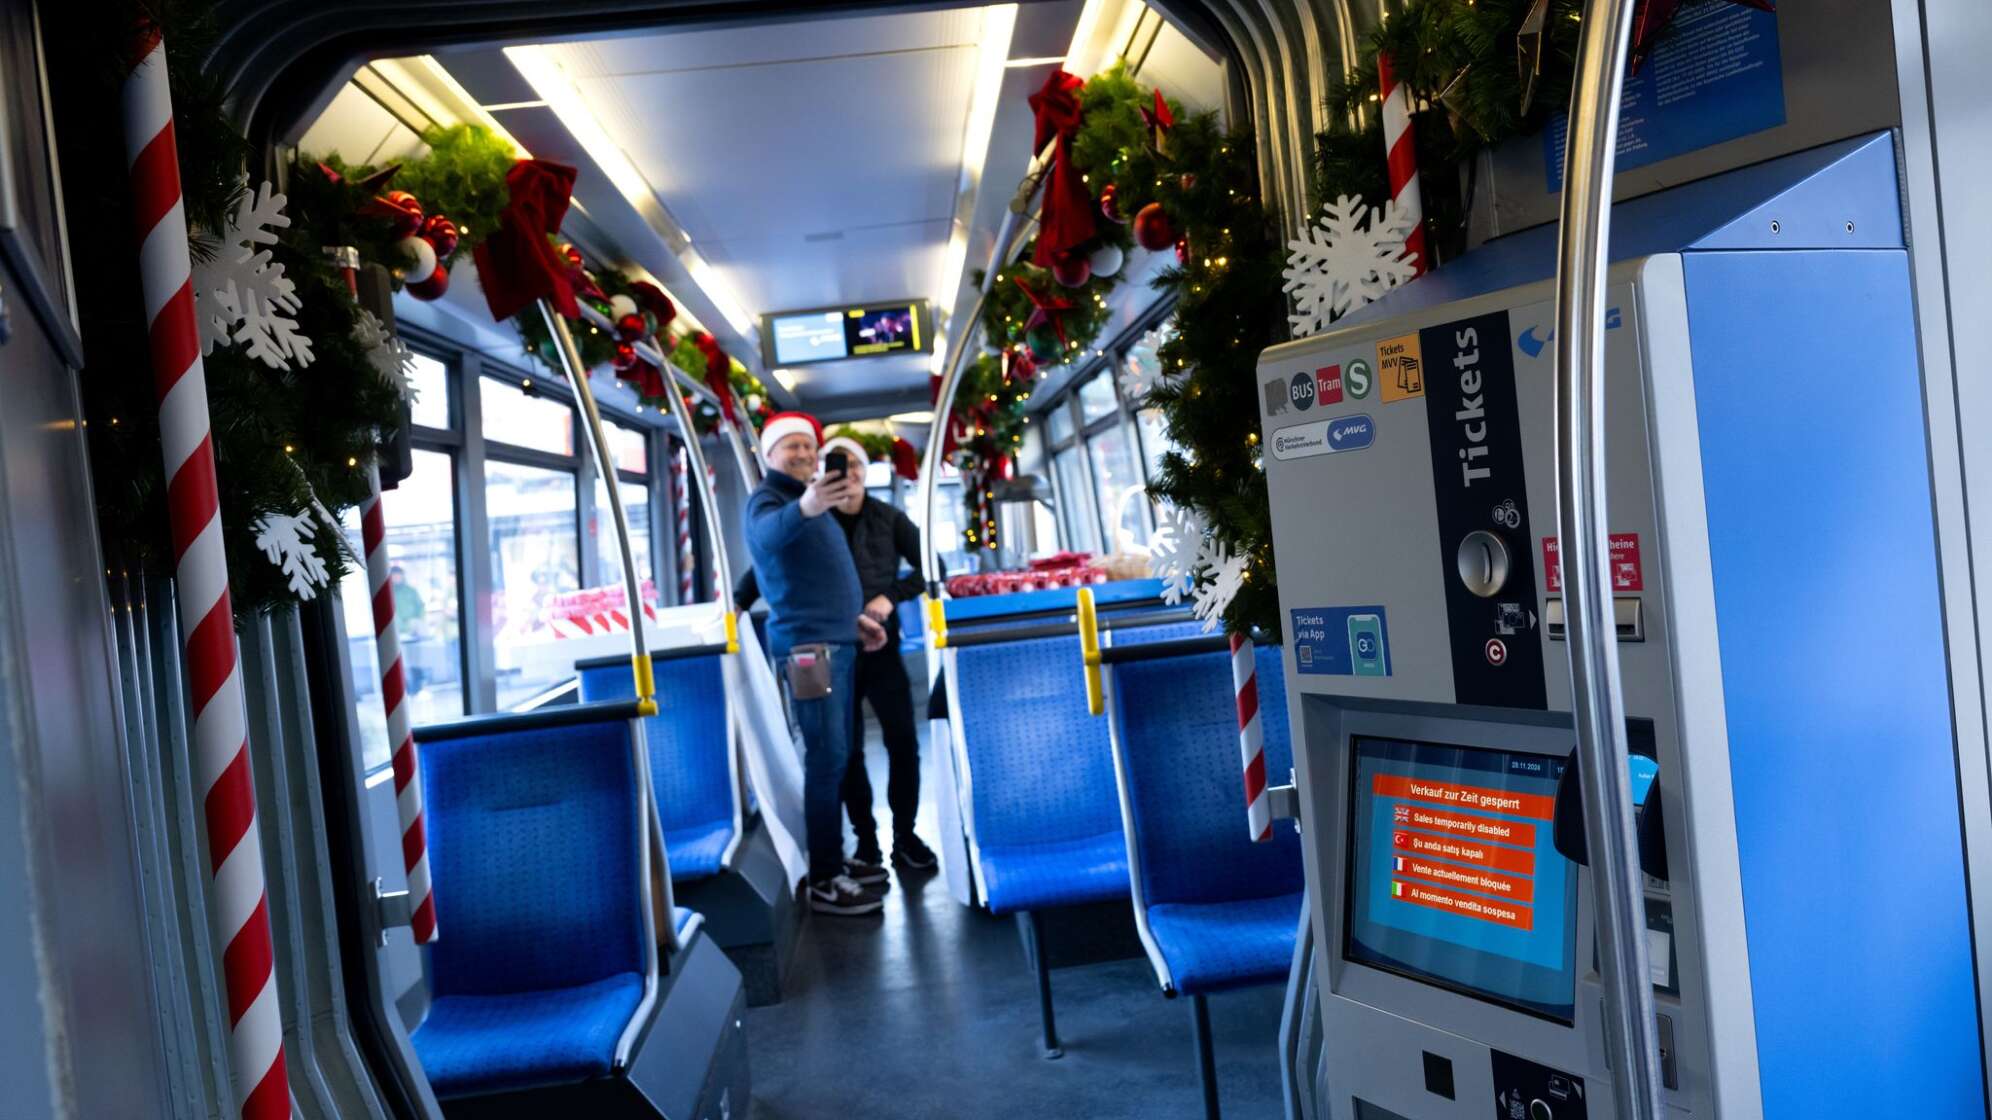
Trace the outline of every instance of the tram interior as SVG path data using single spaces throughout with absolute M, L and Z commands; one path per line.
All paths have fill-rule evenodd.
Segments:
M 122 85 L 89 92 L 88 14 L 0 0 L 8 131 L 0 205 L 0 349 L 22 357 L 0 419 L 0 778 L 0 963 L 0 1079 L 3 1115 L 360 1118 L 1281 1117 L 1292 1120 L 1985 1116 L 1992 808 L 1976 618 L 1984 601 L 1985 397 L 1952 313 L 1982 299 L 1992 228 L 1966 207 L 1986 92 L 1958 45 L 1992 43 L 1992 18 L 1969 0 L 1771 6 L 1751 0 L 1481 0 L 1481 25 L 1545 126 L 1473 148 L 1479 81 L 1376 60 L 1403 23 L 1458 32 L 1475 0 L 758 4 L 196 4 L 202 20 L 143 22 Z M 411 256 L 390 267 L 328 244 L 328 273 L 373 325 L 401 415 L 350 458 L 358 499 L 298 514 L 344 577 L 211 575 L 222 534 L 239 436 L 185 427 L 240 385 L 176 389 L 178 196 L 153 207 L 142 122 L 172 138 L 159 29 L 197 33 L 229 80 L 248 175 L 299 201 L 355 187 Z M 1185 374 L 1183 333 L 1238 309 L 1194 300 L 1249 239 L 1193 239 L 1101 196 L 1054 123 L 1105 75 L 1140 93 L 1140 119 L 1113 161 L 1167 160 L 1172 127 L 1244 146 L 1285 290 L 1233 386 Z M 1386 245 L 1352 282 L 1308 273 L 1338 214 L 1336 136 L 1380 134 L 1374 179 L 1419 206 L 1414 115 L 1466 152 Z M 106 477 L 100 333 L 149 325 L 165 476 Z M 129 171 L 139 233 L 128 263 L 94 259 L 92 192 L 82 180 Z M 782 607 L 863 577 L 859 631 L 816 649 Z M 849 578 L 788 558 L 849 451 L 860 474 L 818 538 L 858 553 Z M 1013 267 L 1053 231 L 1056 192 L 1078 192 L 1089 230 L 1033 290 Z M 1889 674 L 1825 656 L 1854 590 L 1894 622 L 1871 640 Z M 1203 523 L 1162 496 L 1190 493 L 1215 429 L 1248 445 Z M 132 552 L 100 512 L 147 500 L 172 554 Z M 485 176 L 474 219 L 388 188 L 452 190 L 450 175 Z M 849 767 L 818 766 L 823 712 L 848 713 Z M 806 434 L 822 465 L 796 475 L 766 431 Z M 289 564 L 279 524 L 227 562 Z M 520 259 L 556 278 L 501 313 Z M 181 140 L 188 215 L 199 222 L 198 145 Z M 1817 806 L 1802 851 L 1784 793 Z M 125 151 L 92 134 L 99 113 L 121 115 Z M 229 350 L 228 314 L 186 356 Z M 1849 784 L 1887 741 L 1887 777 Z M 835 874 L 821 834 L 836 786 Z

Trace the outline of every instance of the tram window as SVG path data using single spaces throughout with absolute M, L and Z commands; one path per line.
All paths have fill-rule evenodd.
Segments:
M 530 395 L 516 382 L 487 379 L 480 385 L 484 435 L 489 440 L 561 455 L 576 455 L 573 409 L 559 400 Z
M 497 707 L 504 710 L 573 676 L 571 656 L 553 630 L 548 616 L 554 595 L 580 588 L 575 475 L 571 472 L 493 460 L 486 463 L 486 489 L 493 587 L 489 590 Z
M 396 629 L 401 645 L 411 722 L 417 725 L 446 721 L 465 715 L 461 670 L 461 638 L 455 545 L 454 474 L 452 458 L 445 452 L 415 449 L 412 475 L 382 495 L 386 543 L 395 586 Z M 391 755 L 380 694 L 380 669 L 376 653 L 367 576 L 363 567 L 356 567 L 345 577 L 340 590 L 364 761 L 369 770 L 388 765 Z M 344 517 L 347 536 L 356 541 L 362 539 L 357 508 Z
M 1064 543 L 1066 548 L 1078 551 L 1099 551 L 1099 531 L 1079 447 L 1073 446 L 1054 453 L 1053 462 L 1064 530 Z
M 1160 409 L 1143 409 L 1136 415 L 1147 478 L 1151 483 L 1159 477 L 1164 455 L 1176 447 L 1166 433 L 1166 420 Z
M 628 522 L 631 548 L 640 581 L 656 581 L 651 556 L 651 531 L 650 487 L 646 484 L 623 481 L 619 483 L 619 493 Z M 619 585 L 623 578 L 620 551 L 609 506 L 606 486 L 598 476 L 595 482 L 594 520 L 594 538 L 600 562 L 600 578 L 594 581 L 597 585 Z
M 639 474 L 648 473 L 648 439 L 644 432 L 612 422 L 605 422 L 605 430 L 612 457 L 618 470 Z
M 1083 423 L 1088 424 L 1113 414 L 1117 411 L 1118 405 L 1111 376 L 1103 371 L 1081 385 L 1077 392 Z
M 1112 552 L 1144 550 L 1149 540 L 1144 485 L 1137 467 L 1130 428 L 1117 422 L 1089 436 L 1087 442 L 1097 489 L 1097 502 L 1111 537 L 1105 546 Z
M 415 395 L 411 410 L 412 421 L 415 425 L 438 429 L 449 429 L 452 425 L 452 417 L 449 369 L 443 361 L 419 352 L 413 352 L 409 381 Z
M 1046 413 L 1048 437 L 1054 444 L 1068 442 L 1073 436 L 1073 422 L 1068 400 L 1062 399 Z

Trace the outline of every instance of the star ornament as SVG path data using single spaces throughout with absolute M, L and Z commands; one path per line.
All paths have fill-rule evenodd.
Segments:
M 1629 74 L 1637 72 L 1684 0 L 1643 0 L 1635 12 L 1629 56 Z M 1775 10 L 1773 0 L 1729 0 L 1729 2 L 1769 12 Z

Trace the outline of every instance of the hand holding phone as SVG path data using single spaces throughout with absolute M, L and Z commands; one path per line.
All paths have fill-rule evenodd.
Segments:
M 840 478 L 847 474 L 849 469 L 849 456 L 843 449 L 837 448 L 828 452 L 825 458 L 825 479 L 833 479 Z

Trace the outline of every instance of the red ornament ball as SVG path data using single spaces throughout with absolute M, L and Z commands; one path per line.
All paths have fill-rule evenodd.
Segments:
M 418 282 L 406 283 L 404 290 L 414 298 L 425 301 L 433 301 L 442 297 L 447 291 L 449 279 L 449 272 L 444 264 L 438 263 L 427 278 Z
M 1136 242 L 1143 248 L 1152 252 L 1160 251 L 1174 244 L 1181 236 L 1160 203 L 1149 203 L 1138 212 L 1133 223 L 1133 232 Z
M 567 262 L 570 269 L 576 271 L 584 270 L 585 260 L 580 250 L 571 243 L 563 243 L 560 247 L 560 253 Z
M 613 368 L 618 372 L 626 372 L 633 369 L 639 359 L 632 345 L 627 342 L 621 342 L 616 345 L 612 362 Z
M 422 222 L 417 235 L 431 245 L 439 258 L 446 259 L 450 257 L 459 245 L 460 235 L 456 225 L 443 214 L 435 214 L 428 217 Z
M 1103 187 L 1100 197 L 1100 209 L 1103 217 L 1117 224 L 1124 224 L 1126 219 L 1119 209 L 1117 203 L 1117 188 L 1114 184 L 1110 183 Z
M 1186 235 L 1177 240 L 1175 244 L 1175 253 L 1179 263 L 1187 265 L 1191 258 L 1191 249 L 1189 240 Z
M 1078 288 L 1083 286 L 1091 279 L 1092 269 L 1088 257 L 1084 255 L 1074 254 L 1061 258 L 1054 262 L 1051 272 L 1056 282 L 1067 288 Z
M 639 313 L 629 313 L 621 316 L 615 320 L 615 329 L 618 339 L 624 343 L 633 343 L 647 334 L 645 317 Z
M 420 202 L 413 194 L 404 190 L 394 190 L 376 198 L 376 211 L 388 217 L 391 235 L 397 239 L 413 236 L 424 222 L 424 212 Z
M 1196 174 L 1186 172 L 1179 176 L 1178 186 L 1182 191 L 1187 192 L 1193 189 L 1197 181 Z

